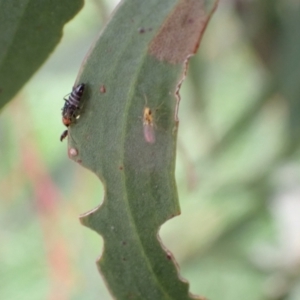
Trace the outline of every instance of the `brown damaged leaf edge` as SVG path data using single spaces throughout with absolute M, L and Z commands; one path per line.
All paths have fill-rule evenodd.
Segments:
M 199 46 L 201 38 L 211 16 L 217 6 L 217 1 L 214 5 L 213 9 L 209 10 L 209 14 L 206 13 L 205 5 L 205 1 L 197 0 L 180 0 L 179 3 L 170 14 L 161 28 L 150 44 L 149 53 L 161 61 L 166 61 L 172 64 L 176 64 L 185 62 L 187 58 L 196 52 Z

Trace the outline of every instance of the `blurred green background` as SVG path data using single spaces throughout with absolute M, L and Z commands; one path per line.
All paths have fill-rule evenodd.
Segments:
M 182 86 L 176 174 L 182 214 L 166 223 L 159 232 L 165 245 L 172 251 L 180 266 L 180 275 L 190 281 L 191 293 L 204 295 L 212 300 L 300 300 L 300 39 L 300 2 L 296 0 L 222 0 L 208 26 L 197 55 L 191 59 L 187 79 Z M 66 142 L 60 143 L 59 138 L 64 128 L 61 122 L 62 99 L 72 87 L 83 58 L 118 1 L 87 0 L 84 9 L 65 27 L 63 40 L 49 59 L 11 103 L 5 107 L 0 116 L 0 154 L 1 158 L 0 179 L 0 299 L 101 300 L 112 299 L 96 269 L 95 260 L 102 252 L 102 239 L 94 233 L 79 224 L 78 215 L 95 207 L 102 201 L 103 189 L 96 176 L 68 159 Z

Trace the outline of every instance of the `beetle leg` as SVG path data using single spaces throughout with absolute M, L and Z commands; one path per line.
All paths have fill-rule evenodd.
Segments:
M 66 130 L 61 134 L 60 141 L 62 142 L 68 135 L 68 130 Z

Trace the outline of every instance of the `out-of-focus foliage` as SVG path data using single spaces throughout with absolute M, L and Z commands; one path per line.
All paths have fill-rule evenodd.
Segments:
M 8 1 L 0 0 L 0 92 L 0 109 L 9 101 L 13 98 L 16 94 L 30 78 L 37 69 L 43 64 L 60 40 L 62 36 L 62 30 L 65 24 L 80 10 L 83 5 L 83 0 L 66 0 L 62 6 L 60 1 L 46 0 L 42 1 L 28 0 L 19 1 L 15 0 Z
M 182 215 L 166 223 L 161 230 L 162 239 L 178 260 L 182 276 L 189 280 L 192 292 L 205 295 L 211 300 L 282 300 L 300 300 L 299 266 L 300 262 L 300 217 L 299 111 L 300 87 L 299 83 L 300 3 L 291 0 L 263 1 L 222 1 L 206 31 L 199 53 L 191 61 L 187 79 L 183 85 L 178 140 L 177 181 Z M 97 6 L 98 2 L 86 1 L 87 5 L 75 19 L 67 25 L 62 43 L 44 67 L 36 75 L 20 96 L 4 109 L 0 117 L 0 153 L 1 157 L 0 178 L 0 265 L 0 299 L 111 299 L 91 259 L 99 254 L 102 247 L 94 233 L 80 226 L 77 215 L 96 206 L 101 193 L 97 178 L 68 160 L 65 145 L 58 141 L 63 128 L 60 117 L 63 96 L 68 93 L 87 49 L 101 27 L 99 23 L 113 7 Z

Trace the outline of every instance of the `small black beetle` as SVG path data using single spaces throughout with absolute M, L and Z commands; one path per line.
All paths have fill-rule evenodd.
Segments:
M 85 86 L 86 85 L 82 83 L 75 87 L 73 87 L 73 89 L 71 93 L 67 99 L 65 97 L 64 100 L 66 101 L 64 106 L 62 109 L 62 121 L 65 126 L 68 127 L 72 124 L 76 123 L 76 118 L 77 120 L 80 114 L 81 104 L 81 98 L 83 94 Z M 65 130 L 62 134 L 60 138 L 61 142 L 65 138 L 66 138 L 68 134 L 68 130 Z

